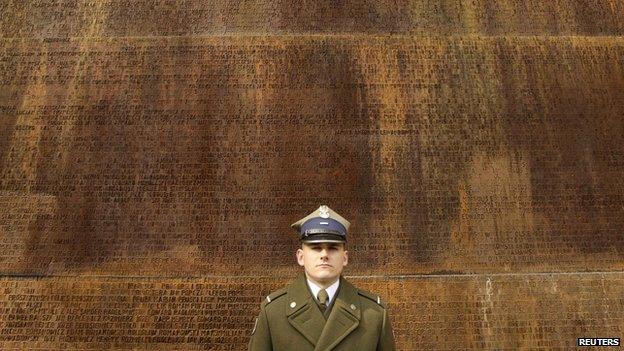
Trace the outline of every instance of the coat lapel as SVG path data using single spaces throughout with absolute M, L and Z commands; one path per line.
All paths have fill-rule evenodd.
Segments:
M 325 319 L 313 300 L 306 283 L 305 275 L 302 275 L 289 286 L 287 298 L 288 298 L 287 315 L 288 322 L 313 345 L 316 345 L 326 323 Z
M 356 288 L 341 277 L 339 292 L 328 319 L 315 347 L 314 351 L 330 351 L 335 347 L 354 330 L 358 327 L 361 317 L 361 308 Z

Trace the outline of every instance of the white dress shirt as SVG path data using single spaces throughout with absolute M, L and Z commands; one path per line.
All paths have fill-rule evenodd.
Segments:
M 327 288 L 324 290 L 326 290 L 328 294 L 328 298 L 327 305 L 328 307 L 330 305 L 339 286 L 339 283 L 340 279 L 337 279 L 334 283 Z M 322 288 L 318 286 L 314 283 L 308 279 L 306 277 L 307 283 L 313 295 L 318 302 L 318 293 Z

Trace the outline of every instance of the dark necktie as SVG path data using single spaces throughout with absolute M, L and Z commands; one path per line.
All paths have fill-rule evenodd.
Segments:
M 321 311 L 321 312 L 325 313 L 325 311 L 327 307 L 328 298 L 328 294 L 326 290 L 325 289 L 321 289 L 318 293 L 318 299 Z

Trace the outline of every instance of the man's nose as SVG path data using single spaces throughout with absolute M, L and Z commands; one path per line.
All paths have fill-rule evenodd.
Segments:
M 328 250 L 326 249 L 322 249 L 321 252 L 321 257 L 328 257 Z

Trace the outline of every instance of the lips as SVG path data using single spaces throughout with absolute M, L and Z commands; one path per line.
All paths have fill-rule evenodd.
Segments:
M 329 268 L 333 267 L 333 266 L 326 264 L 320 264 L 322 265 L 317 265 L 317 267 L 322 267 Z

